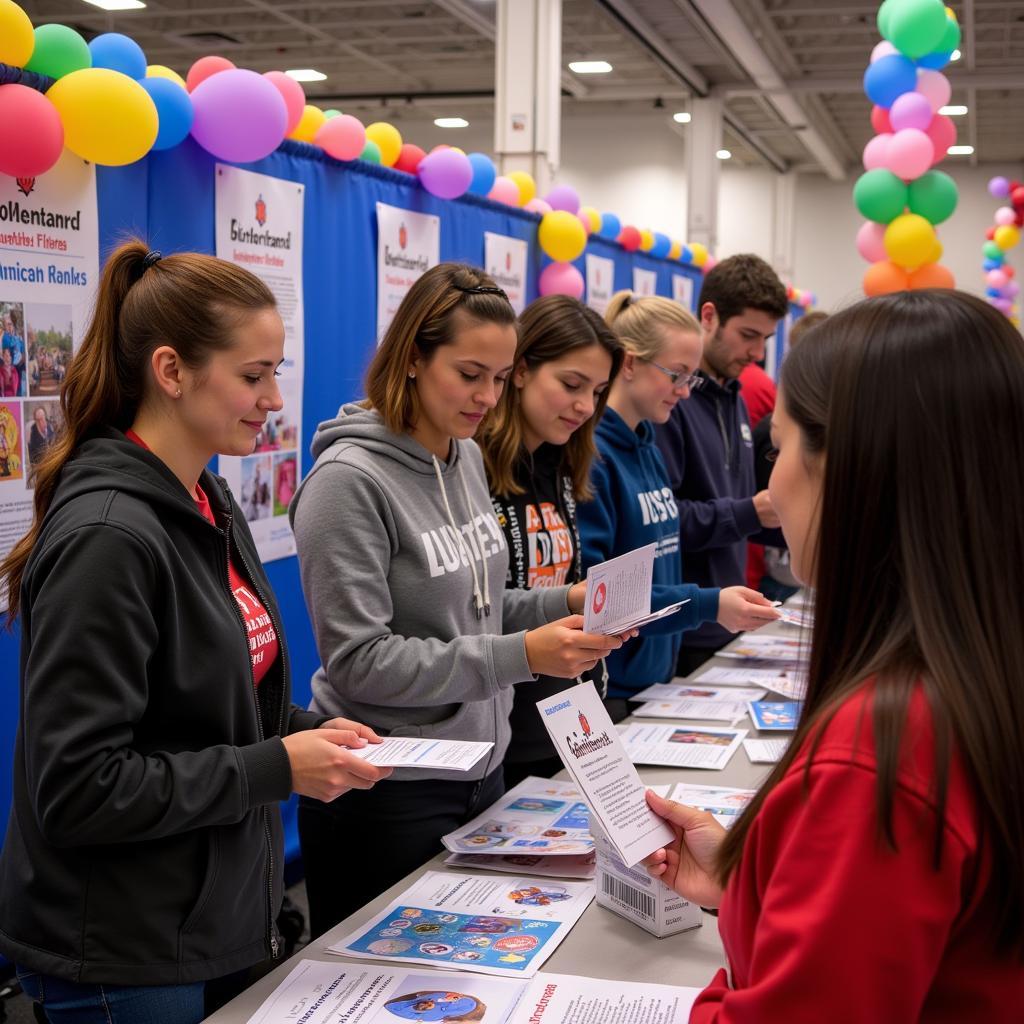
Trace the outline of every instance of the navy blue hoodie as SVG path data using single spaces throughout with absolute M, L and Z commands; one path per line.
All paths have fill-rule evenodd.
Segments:
M 654 611 L 676 602 L 690 599 L 678 613 L 643 628 L 640 636 L 608 655 L 609 697 L 627 698 L 649 685 L 668 681 L 674 674 L 682 629 L 692 629 L 700 623 L 717 618 L 719 589 L 703 589 L 682 582 L 677 510 L 661 455 L 655 445 L 653 427 L 644 420 L 634 432 L 612 408 L 607 408 L 595 431 L 598 453 L 590 474 L 594 499 L 578 504 L 577 513 L 583 552 L 583 569 L 651 543 L 656 543 L 651 606 Z
M 784 547 L 779 530 L 763 530 L 752 502 L 756 487 L 752 431 L 737 379 L 721 385 L 700 371 L 705 383 L 686 400 L 677 403 L 667 423 L 655 428 L 656 441 L 668 471 L 668 479 L 678 507 L 680 540 L 686 554 L 685 578 L 703 587 L 745 585 L 747 540 Z M 682 638 L 687 646 L 719 648 L 733 636 L 715 621 L 708 621 Z

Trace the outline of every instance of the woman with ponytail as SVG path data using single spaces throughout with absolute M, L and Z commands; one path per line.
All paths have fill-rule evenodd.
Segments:
M 283 849 L 277 803 L 295 791 L 329 800 L 352 787 L 367 788 L 386 774 L 345 749 L 377 740 L 372 729 L 294 708 L 280 616 L 245 519 L 223 481 L 204 468 L 214 455 L 249 455 L 267 415 L 282 406 L 274 373 L 283 356 L 284 329 L 270 290 L 253 274 L 207 255 L 152 253 L 135 241 L 113 252 L 102 273 L 92 322 L 61 388 L 64 429 L 35 467 L 34 522 L 0 567 L 12 621 L 21 617 L 21 708 L 14 760 L 13 806 L 0 861 L 0 951 L 16 963 L 23 989 L 60 1024 L 191 1024 L 205 1017 L 205 984 L 280 955 L 275 923 L 281 900 Z

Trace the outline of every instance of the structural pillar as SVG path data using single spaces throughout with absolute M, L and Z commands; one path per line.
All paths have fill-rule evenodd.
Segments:
M 794 171 L 775 175 L 773 186 L 773 211 L 771 263 L 781 279 L 789 281 L 794 280 L 797 175 Z
M 713 252 L 717 249 L 718 211 L 720 164 L 715 154 L 722 148 L 723 128 L 723 101 L 719 98 L 694 98 L 690 104 L 691 119 L 687 127 L 686 148 L 687 210 L 687 242 L 699 242 Z

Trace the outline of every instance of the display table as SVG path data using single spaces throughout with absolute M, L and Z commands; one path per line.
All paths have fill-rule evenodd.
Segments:
M 703 987 L 725 962 L 715 916 L 704 913 L 702 926 L 660 940 L 593 901 L 569 935 L 540 969 L 546 972 L 622 980 Z M 210 1024 L 244 1024 L 301 958 L 337 962 L 339 958 L 325 952 L 326 948 L 369 920 L 428 869 L 445 870 L 443 852 L 297 953 L 209 1018 Z M 708 785 L 755 788 L 771 769 L 771 765 L 751 763 L 741 745 L 724 770 L 716 771 L 649 766 L 638 766 L 642 780 L 649 785 L 687 782 Z M 743 663 L 733 659 L 716 657 L 697 670 L 690 679 L 699 676 L 712 666 L 739 668 Z M 775 624 L 761 629 L 760 634 L 798 635 L 793 627 Z M 778 737 L 779 733 L 757 733 L 746 720 L 738 725 L 749 730 L 748 736 Z M 698 724 L 721 727 L 723 723 L 707 722 Z M 658 719 L 658 723 L 669 724 L 674 720 Z

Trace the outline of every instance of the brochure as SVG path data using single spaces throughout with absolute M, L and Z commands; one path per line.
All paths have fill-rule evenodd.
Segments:
M 739 721 L 747 713 L 748 701 L 737 700 L 693 699 L 689 700 L 647 702 L 634 711 L 634 716 L 690 720 L 720 721 L 730 723 Z
M 635 694 L 631 699 L 650 702 L 659 701 L 678 701 L 694 699 L 707 700 L 724 700 L 745 701 L 761 699 L 765 694 L 765 690 L 755 687 L 731 686 L 720 687 L 689 682 L 681 684 L 655 684 Z
M 806 660 L 809 653 L 807 643 L 798 638 L 788 638 L 776 635 L 763 636 L 747 635 L 740 641 L 735 643 L 725 650 L 718 651 L 716 656 L 734 659 L 784 662 L 796 664 Z
M 676 785 L 671 794 L 670 799 L 682 804 L 710 812 L 726 829 L 730 828 L 756 793 L 757 790 L 727 787 L 706 786 L 684 783 Z
M 594 883 L 517 877 L 486 877 L 450 872 L 429 871 L 373 919 L 328 948 L 328 952 L 359 958 L 372 958 L 516 977 L 532 977 L 570 930 L 594 897 Z
M 784 624 L 797 627 L 801 629 L 809 629 L 813 628 L 814 622 L 814 617 L 813 610 L 800 608 L 787 607 L 780 609 L 780 617 L 779 621 Z
M 453 867 L 501 872 L 516 874 L 526 871 L 535 876 L 592 879 L 595 873 L 595 854 L 559 856 L 478 854 L 450 853 L 443 863 Z
M 797 726 L 802 708 L 802 702 L 798 701 L 788 702 L 750 702 L 748 708 L 749 714 L 755 728 L 761 731 L 793 731 Z
M 625 864 L 632 866 L 673 839 L 672 829 L 648 807 L 644 794 L 644 787 L 592 681 L 571 688 L 539 702 L 537 706 L 561 760 L 576 783 L 605 837 Z
M 589 809 L 575 783 L 534 777 L 528 777 L 507 793 L 496 803 L 465 825 L 442 837 L 443 846 L 455 853 L 543 854 L 557 856 L 573 856 L 592 853 L 594 845 L 589 830 Z
M 626 726 L 620 735 L 629 757 L 636 764 L 652 764 L 716 770 L 724 768 L 746 734 L 747 730 L 690 726 L 684 727 L 635 723 Z
M 745 666 L 740 668 L 716 667 L 709 669 L 698 678 L 688 683 L 687 686 L 698 687 L 726 686 L 733 687 L 760 687 L 777 690 L 778 685 L 790 685 L 795 681 L 802 680 L 803 675 L 800 671 L 775 668 L 754 668 Z
M 386 737 L 381 744 L 373 744 L 350 750 L 353 754 L 373 764 L 392 767 L 410 767 L 467 771 L 491 750 L 494 743 L 400 737 Z
M 789 739 L 759 739 L 752 738 L 743 740 L 744 749 L 751 763 L 775 763 L 779 761 L 788 747 Z

